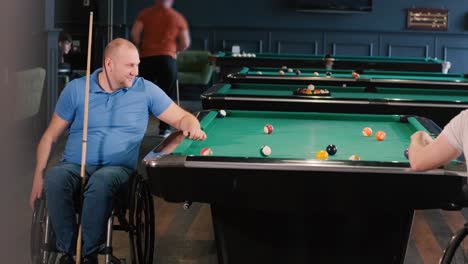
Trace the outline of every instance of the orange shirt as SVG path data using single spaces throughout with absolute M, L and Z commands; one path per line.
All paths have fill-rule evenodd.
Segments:
M 188 25 L 184 17 L 178 12 L 171 8 L 167 8 L 162 6 L 155 6 L 142 10 L 138 15 L 136 19 L 143 23 L 143 33 L 140 48 L 141 57 L 155 56 L 160 55 L 169 55 L 176 59 L 177 45 L 177 38 L 181 32 L 188 29 Z

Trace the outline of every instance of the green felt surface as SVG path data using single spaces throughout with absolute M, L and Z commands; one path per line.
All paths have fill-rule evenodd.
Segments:
M 431 58 L 409 57 L 395 57 L 373 56 L 332 56 L 337 61 L 360 61 L 383 62 L 397 62 L 401 63 L 408 62 L 434 63 L 442 64 L 442 61 L 437 59 Z M 283 53 L 279 54 L 275 53 L 255 53 L 257 59 L 258 58 L 285 59 L 305 59 L 303 60 L 312 59 L 323 59 L 324 55 L 297 54 L 287 53 Z M 232 52 L 219 52 L 216 57 L 232 57 Z M 238 58 L 243 58 L 242 56 Z
M 396 79 L 403 80 L 426 81 L 451 82 L 467 82 L 468 80 L 463 74 L 447 74 L 437 73 L 433 74 L 429 73 L 424 74 L 416 72 L 412 73 L 408 72 L 400 72 L 370 71 L 359 74 L 359 78 L 364 79 Z M 288 76 L 311 77 L 327 77 L 326 71 L 315 71 L 319 73 L 319 76 L 315 76 L 313 71 L 301 71 L 301 75 L 297 75 L 294 71 L 289 73 L 286 69 L 282 75 L 278 72 L 282 69 L 272 68 L 261 68 L 263 69 L 252 68 L 254 69 L 244 68 L 239 73 L 251 76 Z M 331 73 L 330 78 L 353 78 L 352 71 L 340 70 L 342 71 L 330 71 Z
M 411 135 L 418 130 L 425 130 L 415 118 L 409 118 L 409 122 L 400 122 L 398 116 L 390 115 L 373 115 L 285 112 L 272 112 L 228 110 L 225 118 L 217 118 L 217 112 L 211 112 L 201 120 L 201 124 L 208 137 L 205 141 L 194 141 L 186 138 L 174 151 L 173 155 L 192 155 L 199 156 L 201 149 L 208 147 L 212 149 L 214 156 L 231 157 L 262 157 L 260 150 L 262 146 L 267 145 L 271 147 L 272 151 L 270 158 L 299 159 L 314 159 L 316 154 L 320 150 L 325 150 L 328 144 L 335 144 L 338 149 L 336 155 L 330 156 L 328 160 L 346 160 L 352 155 L 359 155 L 361 160 L 374 161 L 383 161 L 408 162 L 404 155 L 404 151 L 409 144 Z M 374 136 L 370 137 L 364 137 L 361 132 L 364 127 L 370 127 L 376 132 L 381 129 L 388 135 L 384 141 L 377 141 Z M 265 134 L 262 129 L 266 123 L 272 124 L 275 131 L 271 134 Z

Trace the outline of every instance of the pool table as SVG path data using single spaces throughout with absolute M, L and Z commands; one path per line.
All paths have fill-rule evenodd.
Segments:
M 449 74 L 425 72 L 380 71 L 367 70 L 362 72 L 358 78 L 353 78 L 352 72 L 340 70 L 335 73 L 331 72 L 331 76 L 327 76 L 323 71 L 319 72 L 319 76 L 313 76 L 314 69 L 305 70 L 299 75 L 293 72 L 285 72 L 284 75 L 279 74 L 279 68 L 254 68 L 244 67 L 239 72 L 228 74 L 225 79 L 226 82 L 268 83 L 285 84 L 306 84 L 338 86 L 362 86 L 372 90 L 378 87 L 404 87 L 408 88 L 435 89 L 458 89 L 463 90 L 468 89 L 468 77 L 464 74 Z
M 170 202 L 182 202 L 186 201 L 210 203 L 219 263 L 403 263 L 413 216 L 414 209 L 441 208 L 454 209 L 465 205 L 466 165 L 458 161 L 454 161 L 445 167 L 425 172 L 412 172 L 403 153 L 409 142 L 410 135 L 419 129 L 434 135 L 440 133 L 440 128 L 428 119 L 409 116 L 229 110 L 224 118 L 215 111 L 201 112 L 197 115 L 208 138 L 204 141 L 194 141 L 187 139 L 179 132 L 174 132 L 143 159 L 152 194 L 159 196 Z M 329 144 L 335 144 L 338 150 L 336 154 L 327 160 L 315 160 L 316 152 L 324 149 Z M 364 137 L 361 133 L 363 126 L 387 132 L 385 141 L 378 141 L 373 137 Z M 271 146 L 272 152 L 270 156 L 263 156 L 259 150 L 265 145 Z M 272 134 L 265 134 L 263 128 L 266 123 L 273 124 L 274 130 Z M 211 147 L 212 156 L 201 155 L 201 149 Z M 349 155 L 359 155 L 361 160 L 355 161 L 348 160 Z
M 373 56 L 334 56 L 320 55 L 281 53 L 256 53 L 254 57 L 234 57 L 231 52 L 219 52 L 209 57 L 209 60 L 216 66 L 221 78 L 237 69 L 245 66 L 254 67 L 281 67 L 283 66 L 299 68 L 325 68 L 328 63 L 328 69 L 348 69 L 352 70 L 363 69 L 387 70 L 396 71 L 410 71 L 433 72 L 442 72 L 443 65 L 443 61 L 433 58 L 411 57 L 395 57 Z
M 203 109 L 224 109 L 257 110 L 295 111 L 312 112 L 355 113 L 389 114 L 412 115 L 428 117 L 440 126 L 444 126 L 455 116 L 463 110 L 468 109 L 468 90 L 396 88 L 377 88 L 373 90 L 369 90 L 364 87 L 316 86 L 316 89 L 326 89 L 330 92 L 330 96 L 309 95 L 295 95 L 295 90 L 306 86 L 296 85 L 240 83 L 222 83 L 215 85 L 201 95 Z

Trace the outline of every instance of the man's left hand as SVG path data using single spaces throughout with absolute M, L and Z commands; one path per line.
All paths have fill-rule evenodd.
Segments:
M 198 140 L 202 141 L 206 139 L 207 136 L 206 136 L 205 132 L 198 127 L 192 127 L 187 130 L 184 130 L 183 132 L 184 136 L 188 137 L 190 139 L 194 140 Z

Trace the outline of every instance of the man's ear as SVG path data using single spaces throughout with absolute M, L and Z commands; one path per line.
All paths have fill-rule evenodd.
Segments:
M 106 58 L 105 59 L 104 63 L 107 71 L 112 72 L 113 69 L 112 64 L 112 59 L 108 57 Z

